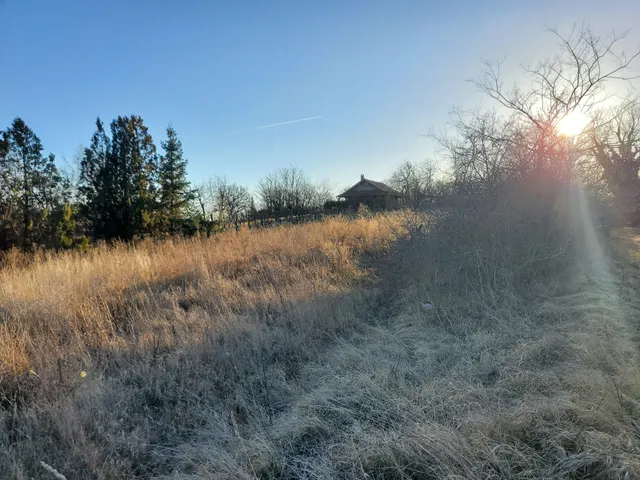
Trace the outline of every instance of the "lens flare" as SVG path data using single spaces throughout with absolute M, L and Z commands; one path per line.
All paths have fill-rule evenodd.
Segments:
M 576 111 L 570 112 L 559 121 L 557 125 L 557 129 L 559 134 L 569 137 L 573 137 L 578 135 L 582 132 L 589 122 L 589 118 L 583 113 Z

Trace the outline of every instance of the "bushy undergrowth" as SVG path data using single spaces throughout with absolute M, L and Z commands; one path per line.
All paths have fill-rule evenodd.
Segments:
M 392 327 L 433 362 L 419 371 L 439 372 L 430 383 L 429 409 L 435 402 L 437 423 L 446 430 L 437 435 L 449 439 L 448 454 L 458 461 L 423 465 L 422 474 L 431 474 L 433 478 L 634 478 L 640 475 L 640 374 L 637 339 L 639 304 L 633 293 L 640 281 L 636 267 L 612 262 L 607 253 L 610 232 L 598 227 L 583 191 L 550 181 L 540 185 L 514 184 L 499 191 L 464 199 L 455 208 L 434 214 L 422 225 L 418 219 L 413 222 L 415 233 L 395 254 L 406 275 L 393 274 L 405 282 L 395 283 L 396 314 Z M 417 300 L 431 303 L 434 307 L 425 311 Z M 435 421 L 431 413 L 422 417 L 423 422 Z

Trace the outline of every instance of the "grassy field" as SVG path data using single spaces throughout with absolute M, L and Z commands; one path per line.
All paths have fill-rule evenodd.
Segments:
M 314 224 L 223 234 L 207 240 L 186 240 L 44 257 L 25 267 L 18 264 L 0 271 L 0 478 L 57 478 L 45 463 L 69 479 L 347 478 L 424 479 L 640 478 L 640 360 L 638 354 L 640 268 L 627 253 L 635 249 L 631 230 L 617 235 L 615 261 L 598 251 L 585 252 L 560 274 L 548 275 L 527 262 L 526 281 L 510 277 L 510 287 L 499 287 L 497 270 L 467 259 L 487 253 L 465 252 L 465 266 L 436 252 L 447 242 L 424 233 L 422 217 L 398 214 L 353 220 L 334 219 Z

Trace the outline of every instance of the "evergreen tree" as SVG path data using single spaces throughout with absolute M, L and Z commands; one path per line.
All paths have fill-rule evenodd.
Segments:
M 72 185 L 71 180 L 61 173 L 55 166 L 55 158 L 53 154 L 49 154 L 48 161 L 44 173 L 47 180 L 43 185 L 41 197 L 41 223 L 40 227 L 34 234 L 34 239 L 36 243 L 43 246 L 57 248 L 61 247 L 57 233 L 58 225 L 65 212 L 65 205 L 70 204 L 72 196 Z
M 189 183 L 186 178 L 186 168 L 187 162 L 183 156 L 182 145 L 175 130 L 170 126 L 166 130 L 167 139 L 161 143 L 164 153 L 160 158 L 159 172 L 160 192 L 160 210 L 163 220 L 163 230 L 172 233 L 176 233 L 178 221 L 183 217 L 185 210 L 193 198 Z
M 8 138 L 5 132 L 0 129 L 0 251 L 9 249 L 15 242 L 15 233 L 12 227 L 14 215 L 13 212 L 15 204 L 14 200 L 15 196 L 11 188 L 11 178 L 9 165 L 6 159 L 8 154 Z
M 93 227 L 95 236 L 109 239 L 116 238 L 127 240 L 154 232 L 157 222 L 157 177 L 158 171 L 156 149 L 151 136 L 141 117 L 137 116 L 124 117 L 120 116 L 110 124 L 111 138 L 105 133 L 102 123 L 98 120 L 96 132 L 93 137 L 91 147 L 85 150 L 81 166 L 80 185 L 79 190 L 83 200 L 83 211 Z
M 156 187 L 157 163 L 156 148 L 146 126 L 139 115 L 129 117 L 119 117 L 111 123 L 111 152 L 108 170 L 115 184 L 116 202 L 118 209 L 116 229 L 120 238 L 127 240 L 153 232 L 156 221 Z
M 48 226 L 47 222 L 51 212 L 59 198 L 59 188 L 60 177 L 56 168 L 54 155 L 43 157 L 42 152 L 43 148 L 40 140 L 21 118 L 16 118 L 3 134 L 0 149 L 0 168 L 3 194 L 2 199 L 4 213 L 3 218 L 5 239 L 7 231 L 12 231 L 16 234 L 13 241 L 26 250 L 32 249 L 35 241 L 43 239 Z
M 77 212 L 70 203 L 65 203 L 60 213 L 56 228 L 56 247 L 64 249 L 71 249 L 76 243 L 76 222 L 75 217 Z
M 96 121 L 96 132 L 93 134 L 90 147 L 85 149 L 81 160 L 78 190 L 80 205 L 80 214 L 89 221 L 89 226 L 94 236 L 101 238 L 109 237 L 110 230 L 114 222 L 115 205 L 109 203 L 113 198 L 113 187 L 107 166 L 110 153 L 110 140 L 104 129 L 105 128 L 99 117 Z

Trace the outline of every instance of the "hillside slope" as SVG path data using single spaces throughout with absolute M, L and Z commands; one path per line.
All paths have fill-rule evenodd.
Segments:
M 414 218 L 394 216 L 351 221 L 333 220 L 319 224 L 224 236 L 208 241 L 170 243 L 51 259 L 26 269 L 0 272 L 0 351 L 3 406 L 0 429 L 0 478 L 47 478 L 41 460 L 69 478 L 151 478 L 174 479 L 237 478 L 483 478 L 640 478 L 640 365 L 638 347 L 640 269 L 629 261 L 611 262 L 596 246 L 567 275 L 532 283 L 526 295 L 509 292 L 438 289 L 427 273 L 437 261 L 425 254 L 424 238 Z

